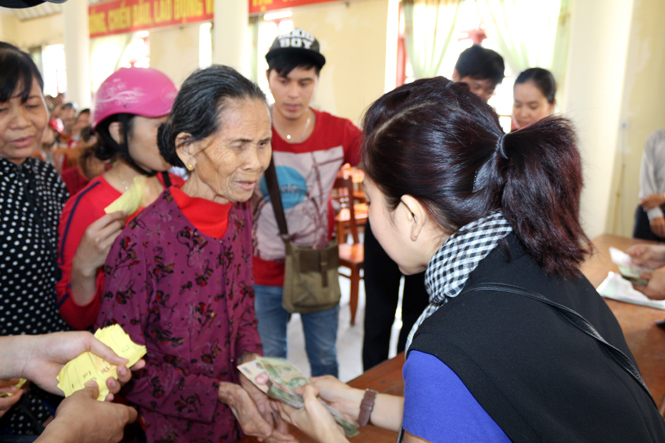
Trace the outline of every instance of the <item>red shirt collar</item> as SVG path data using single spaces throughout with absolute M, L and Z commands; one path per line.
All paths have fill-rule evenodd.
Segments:
M 221 239 L 225 234 L 228 227 L 228 216 L 232 203 L 220 204 L 207 199 L 191 197 L 176 186 L 172 186 L 170 189 L 176 203 L 185 216 L 199 231 L 208 236 Z

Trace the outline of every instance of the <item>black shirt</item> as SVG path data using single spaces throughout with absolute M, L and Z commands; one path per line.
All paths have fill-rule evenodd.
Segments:
M 42 334 L 69 329 L 57 312 L 55 286 L 58 271 L 56 265 L 58 238 L 57 230 L 61 211 L 69 195 L 64 184 L 52 166 L 34 158 L 28 158 L 19 166 L 0 158 L 0 335 Z M 30 420 L 20 413 L 20 408 L 14 407 L 0 421 L 0 433 L 6 432 L 7 425 L 13 434 L 33 433 Z M 49 417 L 49 412 L 42 402 L 43 392 L 38 392 L 33 385 L 29 396 L 21 401 L 39 423 Z

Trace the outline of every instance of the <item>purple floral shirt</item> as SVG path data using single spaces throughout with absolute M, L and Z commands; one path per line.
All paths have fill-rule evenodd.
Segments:
M 243 435 L 229 408 L 217 400 L 219 381 L 239 382 L 236 359 L 246 352 L 262 353 L 254 307 L 251 235 L 251 212 L 247 203 L 234 204 L 229 212 L 228 229 L 222 240 L 207 236 L 196 229 L 177 206 L 170 191 L 166 189 L 156 201 L 128 224 L 114 243 L 104 267 L 105 281 L 100 313 L 97 322 L 98 327 L 119 323 L 135 342 L 147 346 L 146 368 L 138 373 L 123 390 L 123 395 L 139 408 L 149 442 L 235 442 Z

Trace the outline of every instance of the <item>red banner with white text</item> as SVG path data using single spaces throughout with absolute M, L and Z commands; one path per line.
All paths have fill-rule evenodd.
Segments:
M 96 4 L 89 7 L 89 32 L 91 38 L 107 35 L 117 34 L 183 24 L 214 20 L 214 0 L 112 0 L 112 1 Z
M 339 0 L 249 0 L 249 14 L 257 14 L 285 8 L 329 2 L 336 1 L 341 1 Z

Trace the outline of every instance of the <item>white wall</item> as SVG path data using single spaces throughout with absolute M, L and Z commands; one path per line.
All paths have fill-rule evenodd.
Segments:
M 321 72 L 320 80 L 313 104 L 328 112 L 359 122 L 366 108 L 385 92 L 386 75 L 387 44 L 396 45 L 396 39 L 391 42 L 387 41 L 388 30 L 389 0 L 356 0 L 352 2 L 336 2 L 293 8 L 293 23 L 296 28 L 301 28 L 314 35 L 321 43 L 321 50 L 327 61 Z
M 625 236 L 631 236 L 634 222 L 634 213 L 638 202 L 640 165 L 645 141 L 649 134 L 665 126 L 665 83 L 663 76 L 665 69 L 665 6 L 662 0 L 634 0 L 633 10 L 624 79 L 621 121 L 625 123 L 620 134 L 619 143 L 615 152 L 615 166 L 610 198 L 610 209 L 606 231 Z
M 577 128 L 579 136 L 579 146 L 582 153 L 585 183 L 581 205 L 581 219 L 588 235 L 592 238 L 604 232 L 607 223 L 613 170 L 615 159 L 613 154 L 617 148 L 624 76 L 633 0 L 586 0 L 573 2 L 570 46 L 567 73 L 567 84 L 564 101 L 564 114 L 572 119 Z
M 57 14 L 40 18 L 21 21 L 10 15 L 0 14 L 2 16 L 3 40 L 16 45 L 22 49 L 26 50 L 31 47 L 55 44 L 62 44 L 64 37 L 64 19 L 62 14 Z
M 174 28 L 152 30 L 149 37 L 150 51 L 150 66 L 161 71 L 174 81 L 175 85 L 180 85 L 189 75 L 193 71 L 199 67 L 199 36 L 200 24 L 196 23 Z

